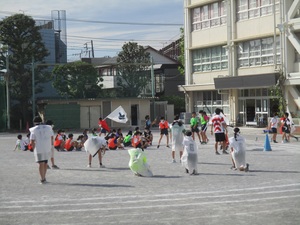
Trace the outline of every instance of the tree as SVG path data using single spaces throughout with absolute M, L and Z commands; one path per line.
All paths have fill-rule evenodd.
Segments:
M 180 28 L 180 34 L 181 32 L 180 41 L 180 56 L 179 54 L 178 60 L 180 63 L 181 64 L 178 68 L 178 69 L 180 73 L 180 74 L 184 75 L 185 73 L 185 66 L 184 68 L 185 62 L 185 58 L 184 41 L 184 28 Z
M 83 62 L 74 62 L 63 65 L 56 65 L 53 71 L 55 78 L 53 82 L 53 86 L 58 90 L 61 95 L 66 95 L 73 98 L 95 98 L 100 96 L 101 90 L 102 85 L 99 85 L 99 82 L 103 81 L 103 79 L 99 77 L 96 69 L 90 64 Z
M 150 53 L 146 52 L 144 48 L 136 43 L 132 42 L 128 42 L 123 45 L 122 50 L 118 55 L 117 60 L 118 65 L 117 66 L 118 74 L 117 79 L 117 83 L 120 88 L 119 96 L 130 97 L 136 97 L 141 94 L 142 90 L 145 88 L 149 81 L 150 77 L 150 71 L 148 74 L 144 71 L 149 70 L 150 62 Z
M 31 69 L 32 61 L 37 62 L 43 62 L 43 59 L 49 54 L 43 43 L 41 35 L 39 31 L 40 28 L 35 25 L 35 21 L 30 17 L 23 14 L 16 14 L 0 21 L 0 41 L 4 45 L 8 46 L 9 50 L 9 89 L 12 102 L 16 103 L 12 112 L 11 113 L 12 127 L 19 127 L 19 120 L 21 119 L 24 125 L 27 121 L 32 121 L 31 117 L 32 103 L 32 75 Z M 37 87 L 39 83 L 46 81 L 46 73 L 40 73 L 44 68 L 39 66 L 35 71 L 35 83 Z M 41 91 L 37 88 L 36 92 Z

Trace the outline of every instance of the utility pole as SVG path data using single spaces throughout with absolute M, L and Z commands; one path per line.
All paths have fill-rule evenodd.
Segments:
M 9 76 L 9 46 L 7 50 L 6 63 L 6 89 L 7 105 L 7 128 L 9 131 L 10 127 L 10 100 L 9 83 L 9 79 L 10 81 Z
M 151 68 L 151 85 L 152 89 L 151 87 L 152 91 L 152 99 L 154 99 L 155 95 L 155 90 L 154 75 L 153 58 L 154 57 L 150 56 Z
M 34 120 L 35 114 L 35 71 L 34 71 L 35 69 L 34 56 L 32 56 L 32 115 Z
M 92 58 L 94 58 L 94 53 L 93 40 L 91 40 L 91 48 L 92 54 Z

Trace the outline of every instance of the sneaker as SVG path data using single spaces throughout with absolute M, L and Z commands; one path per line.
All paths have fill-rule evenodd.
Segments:
M 170 148 L 170 146 L 168 144 L 166 147 Z
M 100 163 L 99 168 L 105 168 L 105 166 L 101 164 Z
M 223 150 L 222 153 L 225 154 L 229 154 L 227 151 Z
M 157 149 L 158 148 L 161 146 L 157 145 Z
M 174 159 L 173 158 L 172 163 L 176 163 L 176 160 Z
M 279 143 L 275 140 L 273 140 L 274 143 Z
M 91 164 L 89 164 L 88 163 L 87 168 L 91 168 Z
M 215 153 L 216 155 L 220 155 L 220 154 L 217 150 Z
M 194 169 L 193 172 L 189 175 L 198 175 L 198 174 Z
M 230 166 L 232 167 L 229 169 L 233 170 L 237 170 L 238 169 L 234 166 Z
M 45 178 L 44 180 L 40 180 L 40 184 L 46 184 L 47 182 Z
M 249 164 L 247 162 L 246 167 L 244 171 L 247 172 L 249 171 Z
M 57 165 L 53 165 L 52 168 L 53 169 L 60 169 Z

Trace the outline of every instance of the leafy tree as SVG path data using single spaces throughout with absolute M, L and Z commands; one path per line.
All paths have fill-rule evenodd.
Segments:
M 37 62 L 43 62 L 43 59 L 49 54 L 43 43 L 41 35 L 39 31 L 39 27 L 35 25 L 35 21 L 29 16 L 22 14 L 16 14 L 0 21 L 0 41 L 4 45 L 8 46 L 9 50 L 9 87 L 12 102 L 16 103 L 11 113 L 12 127 L 19 127 L 19 120 L 22 119 L 24 125 L 28 121 L 32 121 L 31 117 L 32 103 L 32 74 L 31 70 L 32 61 Z M 40 67 L 36 67 L 35 72 L 35 85 L 37 88 L 39 83 L 46 81 L 46 73 L 40 73 L 44 68 Z M 38 87 L 36 92 L 41 91 Z
M 185 63 L 185 59 L 184 42 L 184 28 L 180 28 L 180 34 L 181 32 L 180 41 L 180 56 L 179 54 L 178 60 L 180 63 L 181 64 L 178 68 L 178 69 L 180 73 L 180 74 L 184 75 L 185 73 L 185 66 L 184 68 Z
M 145 88 L 149 81 L 150 77 L 150 73 L 146 74 L 145 71 L 149 69 L 150 63 L 150 53 L 146 52 L 144 48 L 136 43 L 132 42 L 128 42 L 123 45 L 122 50 L 118 55 L 117 60 L 117 71 L 118 69 L 117 83 L 120 88 L 119 96 L 128 97 L 136 97 L 141 94 L 142 90 Z
M 103 79 L 99 77 L 96 69 L 90 64 L 83 62 L 74 62 L 63 65 L 56 65 L 53 70 L 53 74 L 56 76 L 53 82 L 53 86 L 58 90 L 60 94 L 68 96 L 74 98 L 95 98 L 100 96 L 101 90 L 102 85 L 98 85 Z

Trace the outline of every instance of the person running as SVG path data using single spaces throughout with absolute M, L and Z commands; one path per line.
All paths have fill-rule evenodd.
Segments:
M 290 142 L 290 137 L 292 137 L 296 139 L 298 142 L 298 137 L 295 136 L 291 134 L 291 123 L 289 118 L 287 117 L 289 117 L 289 113 L 287 112 L 286 111 L 283 118 L 281 118 L 282 128 L 282 143 Z
M 275 143 L 279 143 L 276 140 L 277 135 L 278 119 L 277 113 L 275 113 L 277 112 L 273 113 L 273 116 L 270 121 L 270 128 L 269 131 L 270 129 L 272 134 L 272 138 L 271 140 Z
M 232 169 L 237 170 L 248 172 L 249 170 L 249 164 L 245 162 L 246 148 L 245 138 L 244 137 L 240 135 L 240 129 L 238 128 L 234 128 L 234 137 L 229 138 L 229 144 L 232 162 L 233 164 Z
M 175 153 L 176 151 L 179 152 L 179 158 L 181 159 L 183 152 L 183 143 L 184 133 L 184 128 L 183 123 L 179 120 L 179 116 L 177 114 L 174 118 L 174 120 L 171 127 L 171 133 L 172 151 L 172 163 L 176 163 L 175 157 Z
M 199 140 L 201 144 L 201 138 L 199 133 L 199 129 L 198 127 L 199 121 L 197 117 L 196 116 L 196 112 L 192 112 L 192 118 L 190 120 L 191 129 L 192 133 L 192 137 L 195 141 L 195 133 L 196 133 L 199 139 Z
M 50 156 L 51 152 L 51 148 L 53 145 L 53 134 L 52 127 L 48 125 L 44 124 L 42 124 L 42 120 L 40 116 L 36 116 L 33 121 L 33 122 L 35 126 L 29 129 L 30 131 L 30 143 L 32 146 L 34 150 L 34 154 L 35 160 L 39 165 L 40 184 L 45 184 L 46 182 L 46 176 L 48 164 L 48 160 Z
M 227 154 L 229 153 L 225 150 L 226 148 L 226 139 L 225 132 L 227 127 L 226 123 L 224 119 L 220 114 L 221 113 L 221 109 L 217 108 L 215 111 L 215 115 L 212 118 L 211 123 L 211 132 L 212 136 L 214 133 L 215 137 L 215 154 L 217 155 L 221 154 L 218 151 L 218 143 L 220 142 L 222 146 L 223 154 Z
M 166 147 L 169 147 L 169 134 L 168 132 L 169 126 L 167 121 L 164 120 L 166 119 L 162 116 L 160 119 L 159 126 L 160 134 L 160 138 L 158 142 L 157 148 L 161 147 L 160 146 L 161 140 L 164 135 L 165 135 L 167 140 L 167 144 Z

